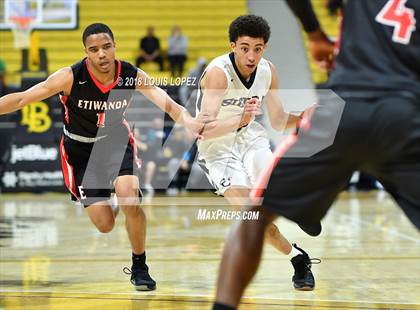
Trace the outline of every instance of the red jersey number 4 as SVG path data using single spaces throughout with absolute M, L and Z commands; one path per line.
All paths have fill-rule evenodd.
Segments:
M 375 19 L 378 22 L 382 24 L 395 27 L 394 28 L 392 39 L 395 42 L 407 45 L 410 43 L 412 33 L 416 28 L 416 23 L 415 14 L 414 10 L 405 6 L 406 0 L 389 0 L 386 4 L 378 14 Z

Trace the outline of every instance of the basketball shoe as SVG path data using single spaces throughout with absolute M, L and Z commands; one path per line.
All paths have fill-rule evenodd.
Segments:
M 315 258 L 311 259 L 307 253 L 303 249 L 299 248 L 296 244 L 291 245 L 298 250 L 303 253 L 296 256 L 291 259 L 291 262 L 294 268 L 295 272 L 292 278 L 292 281 L 295 289 L 298 290 L 309 291 L 314 289 L 315 285 L 315 280 L 313 275 L 311 271 L 312 263 L 317 264 L 321 262 L 319 259 Z
M 124 267 L 123 271 L 127 274 L 131 274 L 131 278 L 130 280 L 133 285 L 137 291 L 151 291 L 156 289 L 156 283 L 151 277 L 148 271 L 148 267 L 145 263 L 141 266 L 137 266 L 133 265 L 131 271 L 128 267 Z

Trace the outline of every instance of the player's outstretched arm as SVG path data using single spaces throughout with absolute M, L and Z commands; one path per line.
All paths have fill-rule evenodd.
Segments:
M 296 128 L 299 124 L 302 117 L 293 115 L 284 111 L 283 106 L 280 99 L 278 95 L 279 85 L 279 81 L 277 71 L 274 65 L 270 62 L 270 66 L 272 74 L 272 79 L 270 89 L 265 99 L 271 126 L 276 130 L 281 131 L 287 128 Z
M 312 116 L 315 111 L 317 105 L 313 104 L 309 106 L 299 115 L 295 115 L 288 113 L 284 111 L 283 106 L 277 93 L 279 85 L 277 72 L 273 64 L 271 62 L 270 64 L 272 75 L 272 81 L 269 92 L 266 97 L 266 103 L 268 111 L 269 117 L 270 122 L 272 127 L 276 130 L 281 131 L 287 128 L 293 128 L 302 127 L 305 129 L 309 129 L 309 123 Z
M 0 115 L 10 113 L 22 109 L 26 105 L 32 102 L 36 102 L 52 96 L 62 91 L 66 93 L 70 92 L 73 80 L 73 75 L 70 66 L 59 70 L 51 75 L 45 80 L 22 92 L 18 92 L 6 95 L 0 98 Z
M 212 119 L 216 119 L 221 107 L 222 101 L 228 86 L 228 82 L 223 70 L 217 67 L 214 67 L 207 71 L 201 82 L 203 96 L 201 100 L 201 106 L 199 116 L 208 117 Z M 248 124 L 253 118 L 253 112 L 246 112 L 236 116 L 221 120 L 221 119 L 210 122 L 205 125 L 201 133 L 202 139 L 209 139 L 218 137 L 237 130 L 239 128 Z
M 201 117 L 198 119 L 193 118 L 185 108 L 177 103 L 162 89 L 154 85 L 153 82 L 147 74 L 143 70 L 138 69 L 137 79 L 138 81 L 136 88 L 136 90 L 140 92 L 156 105 L 163 111 L 169 114 L 170 117 L 177 123 L 182 124 L 196 136 L 201 132 L 205 122 L 212 121 L 207 117 Z

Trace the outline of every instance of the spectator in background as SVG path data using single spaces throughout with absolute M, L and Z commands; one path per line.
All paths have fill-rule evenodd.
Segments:
M 172 28 L 172 32 L 168 40 L 168 58 L 170 65 L 170 69 L 173 77 L 175 77 L 177 72 L 177 76 L 182 76 L 185 62 L 187 58 L 187 50 L 188 40 L 186 36 L 182 35 L 181 30 L 179 26 L 175 26 Z
M 9 83 L 10 84 L 6 84 L 6 73 L 7 75 L 6 68 L 6 62 L 3 60 L 5 59 L 0 58 L 0 96 L 3 96 L 7 94 L 19 91 L 19 90 L 21 86 L 13 85 Z M 8 116 L 3 116 L 6 117 Z
M 134 137 L 137 149 L 138 157 L 141 158 L 141 168 L 139 178 L 143 178 L 144 173 L 144 186 L 143 188 L 145 192 L 146 196 L 153 196 L 154 190 L 151 184 L 152 183 L 154 174 L 155 174 L 156 164 L 153 160 L 154 156 L 152 148 L 148 146 L 147 142 L 143 142 L 142 136 L 139 128 L 134 128 Z
M 140 44 L 140 48 L 139 55 L 136 60 L 136 66 L 139 67 L 142 63 L 150 61 L 158 63 L 161 71 L 163 71 L 163 59 L 161 53 L 160 46 L 160 42 L 158 38 L 154 34 L 154 27 L 150 26 L 147 29 L 147 35 L 141 39 Z
M 159 117 L 157 117 L 153 119 L 153 127 L 148 130 L 147 135 L 147 143 L 150 147 L 151 144 L 159 143 L 162 144 L 162 143 L 166 138 L 166 134 L 164 128 L 164 119 Z
M 190 184 L 198 185 L 203 183 L 200 179 L 204 179 L 206 184 L 206 178 L 200 167 L 195 161 L 197 150 L 197 145 L 194 143 L 195 137 L 184 130 L 175 129 L 174 138 L 174 142 L 172 146 L 172 149 L 174 153 L 168 164 L 168 170 L 169 176 L 172 180 L 166 192 L 167 195 L 174 196 L 180 192 L 182 193 L 186 192 L 186 187 L 189 180 L 191 177 Z
M 3 59 L 0 58 L 0 96 L 2 96 L 6 94 L 5 78 L 6 70 L 6 65 Z
M 142 171 L 144 174 L 144 188 L 146 196 L 153 196 L 154 192 L 153 181 L 156 173 L 157 163 L 161 164 L 164 160 L 162 158 L 162 144 L 166 137 L 166 134 L 164 130 L 164 122 L 162 118 L 156 117 L 153 121 L 153 128 L 150 128 L 147 132 L 146 139 L 145 143 L 147 147 L 139 157 L 143 160 L 142 167 Z M 140 136 L 139 131 L 138 131 L 134 133 L 138 141 Z

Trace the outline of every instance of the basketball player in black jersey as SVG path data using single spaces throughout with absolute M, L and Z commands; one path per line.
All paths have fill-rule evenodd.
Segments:
M 60 147 L 64 179 L 73 199 L 83 204 L 90 219 L 100 232 L 105 233 L 110 232 L 114 226 L 115 217 L 109 202 L 112 187 L 114 187 L 117 199 L 125 216 L 127 230 L 133 253 L 132 258 L 131 281 L 137 290 L 155 290 L 156 282 L 150 277 L 146 263 L 145 244 L 146 218 L 143 210 L 139 207 L 140 199 L 139 181 L 135 171 L 135 148 L 132 144 L 134 140 L 129 127 L 124 118 L 124 113 L 131 100 L 134 91 L 139 91 L 177 122 L 182 123 L 194 133 L 199 132 L 205 123 L 192 118 L 186 110 L 175 102 L 161 89 L 153 85 L 146 73 L 128 63 L 115 59 L 115 44 L 112 31 L 104 24 L 96 23 L 88 26 L 84 31 L 83 36 L 86 58 L 71 66 L 60 69 L 42 82 L 25 91 L 7 95 L 0 99 L 0 114 L 16 111 L 31 103 L 59 94 L 62 104 L 64 132 Z M 92 158 L 94 150 L 100 158 Z
M 346 102 L 333 145 L 308 158 L 294 158 L 289 155 L 305 146 L 298 141 L 308 141 L 312 143 L 323 143 L 322 139 L 330 135 L 320 134 L 318 125 L 323 121 L 322 109 L 335 105 L 324 98 L 320 98 L 319 104 L 311 120 L 311 129 L 301 129 L 297 141 L 278 162 L 271 174 L 263 198 L 262 206 L 253 206 L 251 210 L 260 211 L 259 221 L 242 221 L 233 228 L 226 243 L 219 273 L 216 302 L 213 309 L 236 309 L 245 289 L 258 269 L 266 226 L 280 215 L 298 223 L 316 224 L 323 218 L 341 190 L 345 187 L 356 169 L 373 175 L 379 180 L 414 225 L 420 229 L 420 24 L 420 0 L 377 0 L 373 1 L 351 0 L 342 1 L 342 35 L 339 46 L 339 52 L 334 62 L 334 48 L 320 27 L 309 0 L 287 0 L 288 4 L 300 20 L 309 37 L 311 54 L 326 69 L 333 67 L 327 86 L 341 96 Z

